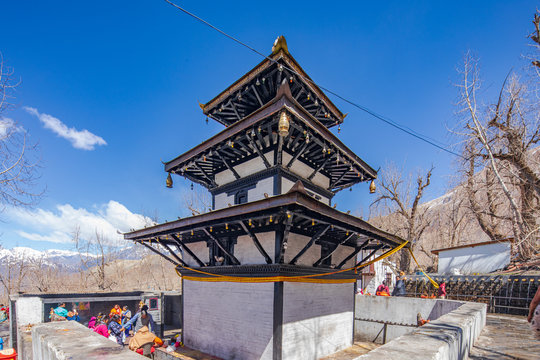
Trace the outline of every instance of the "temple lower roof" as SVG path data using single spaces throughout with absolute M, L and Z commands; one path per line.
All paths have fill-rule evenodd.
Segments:
M 359 250 L 379 250 L 396 247 L 406 241 L 399 237 L 383 231 L 356 217 L 337 210 L 314 199 L 298 188 L 294 188 L 289 193 L 222 209 L 134 231 L 124 234 L 124 239 L 135 241 L 147 246 L 158 243 L 171 251 L 175 247 L 189 250 L 189 244 L 199 242 L 215 242 L 220 245 L 220 238 L 248 235 L 255 241 L 257 233 L 272 231 L 281 228 L 285 234 L 294 233 L 311 237 L 311 243 L 323 243 L 336 248 L 340 246 L 350 247 L 352 251 L 351 259 Z M 259 249 L 268 264 L 273 262 L 263 250 Z M 234 265 L 241 265 L 232 254 L 230 262 Z M 287 234 L 283 241 L 287 242 Z M 207 266 L 199 261 L 201 266 Z

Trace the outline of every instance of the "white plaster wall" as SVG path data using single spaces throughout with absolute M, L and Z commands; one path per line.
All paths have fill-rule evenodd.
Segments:
M 252 240 L 248 235 L 238 236 L 234 251 L 235 249 L 235 255 L 241 264 L 267 264 L 262 254 L 258 250 Z M 266 232 L 264 233 L 259 233 L 255 234 L 260 243 L 272 260 L 274 259 L 275 249 L 275 232 Z
M 449 274 L 453 272 L 453 269 L 457 269 L 461 274 L 484 273 L 488 273 L 505 267 L 510 261 L 510 254 L 511 246 L 510 242 L 496 243 L 443 251 L 439 251 L 438 274 Z
M 283 359 L 292 359 L 315 360 L 348 347 L 352 345 L 353 331 L 354 287 L 353 283 L 339 284 L 321 284 L 284 282 L 283 335 L 282 343 Z
M 258 181 L 255 188 L 248 190 L 248 202 L 264 199 L 264 193 L 271 195 L 273 195 L 274 189 L 274 177 L 272 176 Z
M 31 324 L 37 324 L 43 322 L 43 305 L 42 300 L 38 297 L 19 297 L 16 302 L 16 317 L 18 326 L 23 326 Z
M 284 194 L 288 192 L 293 186 L 294 184 L 294 182 L 286 178 L 282 177 L 282 192 L 280 193 Z M 321 197 L 320 201 L 328 205 L 330 204 L 330 200 L 322 195 L 313 191 L 305 189 L 308 191 L 315 193 Z
M 184 341 L 187 346 L 200 350 L 225 359 L 272 359 L 273 311 L 273 283 L 240 283 L 218 282 L 200 282 L 184 280 L 183 289 L 184 313 Z
M 227 196 L 227 192 L 224 192 L 219 194 L 215 195 L 214 206 L 214 210 L 217 210 L 228 207 L 228 204 L 234 205 L 234 195 Z
M 300 177 L 307 178 L 315 170 L 311 167 L 298 160 L 296 160 L 292 165 L 289 170 L 297 175 L 302 176 Z M 324 188 L 328 188 L 330 183 L 329 178 L 325 176 L 318 172 L 311 181 L 315 184 Z M 283 156 L 282 162 L 285 167 L 292 158 L 292 156 L 284 151 Z
M 289 233 L 288 241 L 288 245 L 285 254 L 285 263 L 289 263 L 303 248 L 310 240 L 311 238 L 306 236 L 292 233 Z M 321 254 L 321 245 L 313 244 L 300 258 L 295 265 L 304 265 L 311 266 L 320 258 Z
M 189 248 L 202 262 L 207 263 L 209 262 L 209 250 L 207 246 L 206 242 L 198 242 L 196 243 L 186 244 Z M 183 253 L 183 259 L 189 266 L 194 267 L 199 267 L 199 265 L 185 250 Z
M 239 164 L 233 167 L 240 176 L 243 177 L 253 174 L 267 168 L 261 158 L 257 156 L 249 161 Z M 236 180 L 233 174 L 230 170 L 227 169 L 221 172 L 220 172 L 215 175 L 215 179 L 216 183 L 220 186 L 231 182 Z M 264 154 L 264 155 L 270 164 L 273 164 L 274 151 L 270 151 Z

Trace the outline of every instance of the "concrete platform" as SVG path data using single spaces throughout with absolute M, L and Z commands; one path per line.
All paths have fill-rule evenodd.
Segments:
M 488 314 L 486 320 L 486 326 L 475 343 L 469 358 L 476 360 L 482 360 L 501 359 L 499 360 L 512 359 L 535 360 L 540 358 L 540 340 L 535 338 L 524 316 L 503 315 L 495 314 Z
M 380 346 L 380 345 L 372 342 L 356 341 L 353 346 L 338 352 L 326 357 L 319 359 L 322 360 L 353 360 L 362 355 L 366 354 L 370 351 Z

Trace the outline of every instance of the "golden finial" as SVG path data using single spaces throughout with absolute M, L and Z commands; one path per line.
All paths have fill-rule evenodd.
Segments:
M 276 54 L 281 48 L 285 53 L 289 54 L 287 43 L 285 37 L 282 35 L 275 40 L 272 49 L 272 54 Z

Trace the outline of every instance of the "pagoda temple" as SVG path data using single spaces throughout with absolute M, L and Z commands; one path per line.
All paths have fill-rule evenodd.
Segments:
M 208 103 L 200 105 L 205 116 L 224 125 L 225 129 L 197 146 L 165 164 L 167 186 L 172 187 L 172 175 L 180 175 L 207 188 L 212 195 L 212 210 L 201 214 L 126 233 L 124 238 L 144 245 L 169 260 L 182 276 L 183 310 L 183 341 L 185 345 L 226 359 L 316 359 L 351 346 L 354 334 L 355 288 L 358 276 L 353 269 L 371 257 L 358 258 L 361 250 L 372 254 L 399 246 L 404 240 L 374 227 L 361 219 L 332 207 L 332 198 L 337 192 L 362 182 L 373 182 L 377 172 L 341 142 L 329 129 L 342 123 L 345 117 L 304 71 L 289 52 L 284 37 L 280 36 L 276 41 L 269 56 Z

